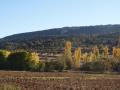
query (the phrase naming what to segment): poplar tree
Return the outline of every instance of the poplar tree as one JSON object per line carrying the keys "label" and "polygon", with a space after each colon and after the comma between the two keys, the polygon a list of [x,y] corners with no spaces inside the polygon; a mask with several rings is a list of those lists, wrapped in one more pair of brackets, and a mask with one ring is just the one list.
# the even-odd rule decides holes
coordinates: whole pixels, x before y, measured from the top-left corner
{"label": "poplar tree", "polygon": [[64,61],[65,69],[71,69],[73,65],[72,56],[72,51],[71,53],[72,45],[70,41],[67,41],[65,45],[64,52]]}
{"label": "poplar tree", "polygon": [[80,47],[76,49],[74,53],[74,67],[76,68],[80,68],[80,64],[81,56],[81,48]]}
{"label": "poplar tree", "polygon": [[98,59],[100,54],[99,55],[99,50],[97,46],[96,45],[93,49],[93,52],[94,56],[93,60],[97,60]]}
{"label": "poplar tree", "polygon": [[108,59],[109,53],[109,48],[106,46],[103,50],[103,57],[106,59]]}

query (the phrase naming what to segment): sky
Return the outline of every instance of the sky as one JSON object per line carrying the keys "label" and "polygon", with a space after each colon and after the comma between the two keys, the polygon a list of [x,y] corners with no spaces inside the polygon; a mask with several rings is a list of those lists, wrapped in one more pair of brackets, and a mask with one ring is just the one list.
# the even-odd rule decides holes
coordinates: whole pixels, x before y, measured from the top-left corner
{"label": "sky", "polygon": [[0,0],[0,38],[2,38],[6,36],[19,33],[35,31],[48,29],[53,28],[67,27],[78,26],[100,25],[113,24],[120,24],[120,0]]}

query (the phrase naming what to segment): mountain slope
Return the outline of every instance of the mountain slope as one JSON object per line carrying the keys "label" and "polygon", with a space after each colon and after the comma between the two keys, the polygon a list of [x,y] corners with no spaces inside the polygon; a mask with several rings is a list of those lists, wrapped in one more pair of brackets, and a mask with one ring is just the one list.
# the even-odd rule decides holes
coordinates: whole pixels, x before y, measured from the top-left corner
{"label": "mountain slope", "polygon": [[92,35],[94,34],[99,35],[108,34],[120,32],[120,25],[100,25],[96,26],[89,26],[73,27],[68,27],[58,28],[46,30],[40,31],[32,32],[17,34],[5,37],[6,38],[0,39],[3,40],[8,40],[8,41],[13,40],[24,39],[22,40],[26,39],[30,39],[42,37],[52,36],[50,37],[54,36],[52,37],[57,36],[80,36],[81,34],[88,35]]}
{"label": "mountain slope", "polygon": [[98,45],[98,46],[102,44],[109,45],[111,47],[117,44],[117,41],[120,34],[120,25],[98,25],[96,26],[90,26],[72,27],[67,27],[51,29],[42,31],[31,32],[18,34],[13,35],[5,37],[5,38],[0,39],[0,49],[7,49],[11,50],[20,49],[34,50],[46,52],[51,51],[55,51],[60,49],[63,48],[64,45],[66,40],[71,40],[73,44],[74,47],[81,45],[82,46],[94,45]]}

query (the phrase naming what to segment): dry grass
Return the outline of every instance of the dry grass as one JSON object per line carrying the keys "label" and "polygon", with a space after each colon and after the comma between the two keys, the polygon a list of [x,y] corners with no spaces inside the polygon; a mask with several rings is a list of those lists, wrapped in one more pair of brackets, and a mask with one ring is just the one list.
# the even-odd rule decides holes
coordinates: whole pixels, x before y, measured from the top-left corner
{"label": "dry grass", "polygon": [[[43,72],[39,73],[35,72],[18,72],[4,71],[0,71],[0,84],[3,85],[3,84],[7,85],[11,85],[22,88],[20,89],[23,90],[120,90],[120,75],[116,75],[102,74],[84,74],[78,73],[66,72],[49,72],[47,73]],[[17,90],[19,89],[14,89]]]}

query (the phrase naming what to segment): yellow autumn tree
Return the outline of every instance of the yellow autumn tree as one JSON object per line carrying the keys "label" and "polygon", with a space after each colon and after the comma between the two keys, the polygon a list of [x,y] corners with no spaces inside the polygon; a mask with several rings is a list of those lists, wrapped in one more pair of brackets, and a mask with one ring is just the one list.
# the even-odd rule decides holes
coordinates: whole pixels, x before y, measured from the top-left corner
{"label": "yellow autumn tree", "polygon": [[112,52],[112,57],[115,58],[116,58],[117,52],[117,48],[113,47]]}
{"label": "yellow autumn tree", "polygon": [[120,58],[120,48],[116,48],[118,49],[115,51],[117,51],[116,56],[119,60]]}
{"label": "yellow autumn tree", "polygon": [[71,53],[72,45],[70,41],[67,41],[65,45],[64,52],[64,67],[67,69],[71,69],[73,65],[72,56],[72,51]]}
{"label": "yellow autumn tree", "polygon": [[93,62],[91,61],[96,60],[96,55],[92,52],[90,52],[89,57],[89,62]]}
{"label": "yellow autumn tree", "polygon": [[97,46],[93,47],[93,55],[91,56],[94,56],[93,60],[97,60],[98,59],[100,54],[99,55],[99,50]]}
{"label": "yellow autumn tree", "polygon": [[30,60],[36,64],[38,64],[40,62],[40,58],[38,53],[34,52],[30,53],[28,54],[30,54],[29,57],[30,58],[32,59]]}
{"label": "yellow autumn tree", "polygon": [[76,68],[80,68],[80,64],[81,56],[81,48],[80,47],[76,49],[74,53],[74,67]]}
{"label": "yellow autumn tree", "polygon": [[82,61],[84,62],[88,62],[88,53],[84,53],[83,55],[82,53]]}
{"label": "yellow autumn tree", "polygon": [[120,59],[120,48],[116,48],[114,47],[112,51],[112,54],[113,58],[118,59]]}
{"label": "yellow autumn tree", "polygon": [[103,58],[108,59],[109,53],[109,48],[106,46],[103,50]]}

